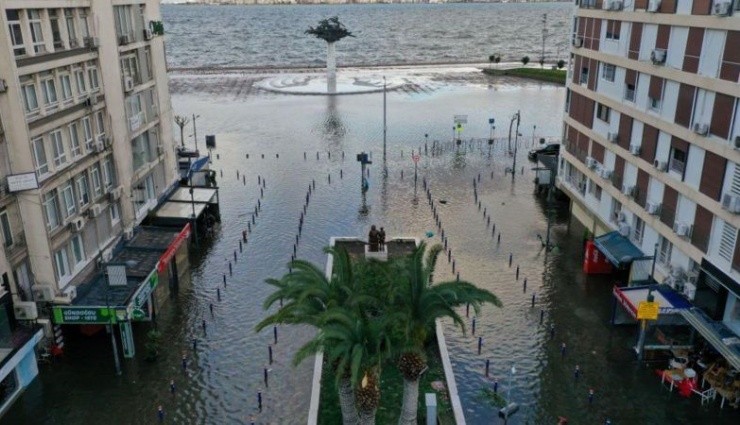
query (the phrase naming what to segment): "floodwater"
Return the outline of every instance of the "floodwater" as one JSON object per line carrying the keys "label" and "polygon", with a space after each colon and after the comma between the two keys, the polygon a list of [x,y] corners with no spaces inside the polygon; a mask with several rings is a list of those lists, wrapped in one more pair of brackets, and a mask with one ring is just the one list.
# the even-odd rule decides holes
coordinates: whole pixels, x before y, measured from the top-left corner
{"label": "floodwater", "polygon": [[[445,332],[468,424],[497,424],[496,409],[480,395],[497,378],[500,392],[509,389],[509,370],[516,365],[510,397],[522,406],[509,424],[553,424],[561,414],[576,424],[599,424],[609,417],[613,424],[662,424],[737,423],[737,414],[714,403],[702,408],[696,398],[684,399],[662,387],[650,367],[639,366],[628,350],[636,335],[633,328],[611,328],[607,323],[612,308],[609,279],[585,279],[580,270],[582,228],[567,224],[567,205],[546,206],[533,191],[533,174],[524,154],[534,138],[560,135],[565,89],[554,85],[508,80],[490,80],[491,86],[471,70],[470,77],[427,75],[421,89],[388,93],[388,178],[382,178],[382,94],[329,97],[276,95],[248,90],[237,96],[230,87],[241,84],[235,76],[210,77],[209,84],[196,84],[200,77],[174,76],[172,104],[177,114],[198,114],[198,139],[209,133],[218,136],[212,168],[220,173],[222,225],[216,236],[193,253],[191,287],[183,289],[158,320],[166,349],[159,362],[151,364],[140,358],[124,361],[124,375],[115,377],[109,341],[105,334],[93,338],[67,337],[67,354],[61,363],[42,367],[41,374],[3,419],[0,424],[156,424],[156,406],[165,407],[167,423],[190,424],[305,424],[309,397],[312,360],[293,368],[291,361],[294,351],[313,334],[311,328],[280,326],[273,365],[268,365],[268,345],[273,341],[272,329],[256,334],[253,327],[266,314],[260,305],[272,289],[263,280],[286,272],[309,183],[316,181],[297,255],[324,266],[323,248],[332,236],[364,236],[371,224],[383,225],[389,235],[425,237],[426,231],[437,231],[421,185],[422,176],[429,182],[434,199],[448,201],[437,206],[461,277],[496,292],[505,304],[502,309],[485,308],[478,317],[475,336],[446,325]],[[488,118],[496,117],[496,138],[506,135],[512,113],[521,109],[520,142],[516,180],[503,173],[512,160],[504,141],[499,139],[489,155],[488,145],[475,142],[457,149],[451,146],[453,115],[469,115],[461,138],[489,138]],[[418,165],[419,182],[415,190],[411,150],[424,146],[426,133],[429,141],[439,140],[447,150],[439,156],[422,155]],[[242,254],[237,245],[260,195],[258,179],[266,179],[262,209]],[[361,151],[371,152],[370,188],[364,200],[360,191],[360,168],[354,156]],[[480,175],[480,201],[502,235],[498,245],[473,199],[472,181]],[[543,252],[538,236],[547,233],[547,209],[553,209],[553,237],[560,248],[558,254]],[[436,281],[454,278],[446,259],[440,258]],[[236,250],[238,259],[225,288],[221,281]],[[179,367],[183,351],[190,360],[186,374]],[[491,379],[482,376],[486,358],[491,360]],[[257,393],[263,393],[264,411],[257,411]],[[263,384],[264,367],[270,367],[269,388]],[[596,390],[593,405],[587,403],[588,388]],[[572,376],[576,363],[583,372],[578,382]],[[176,381],[177,394],[169,395],[170,378]],[[483,337],[483,352],[477,355],[477,337]],[[548,328],[552,323],[557,333],[551,342]],[[559,347],[565,341],[568,353],[562,358]],[[538,324],[541,309],[545,310],[544,325]],[[515,281],[515,267],[520,266],[520,281]],[[137,338],[137,348],[143,352],[143,339]],[[536,293],[536,306],[531,308],[531,294]],[[146,325],[134,329],[140,337]],[[191,339],[199,340],[193,353]],[[205,318],[208,334],[200,327]]]}

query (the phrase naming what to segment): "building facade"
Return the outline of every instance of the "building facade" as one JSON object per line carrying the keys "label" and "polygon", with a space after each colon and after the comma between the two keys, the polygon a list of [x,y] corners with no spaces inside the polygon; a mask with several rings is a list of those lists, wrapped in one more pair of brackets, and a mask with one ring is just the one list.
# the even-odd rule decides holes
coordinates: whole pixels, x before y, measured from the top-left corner
{"label": "building facade", "polygon": [[655,280],[669,284],[713,318],[740,334],[740,214],[740,83],[740,0],[581,0],[576,2],[567,93],[558,185],[570,198],[573,215],[596,236],[618,230],[648,256],[656,252]]}
{"label": "building facade", "polygon": [[[0,208],[0,217],[13,295],[20,301],[74,298],[78,277],[101,261],[109,261],[112,246],[141,222],[177,179],[176,161],[172,140],[172,113],[168,89],[159,0],[9,0],[0,3],[0,18],[3,29],[0,33],[0,114],[5,122],[0,167],[4,192],[13,191]],[[20,175],[25,183],[19,187],[17,181]]]}

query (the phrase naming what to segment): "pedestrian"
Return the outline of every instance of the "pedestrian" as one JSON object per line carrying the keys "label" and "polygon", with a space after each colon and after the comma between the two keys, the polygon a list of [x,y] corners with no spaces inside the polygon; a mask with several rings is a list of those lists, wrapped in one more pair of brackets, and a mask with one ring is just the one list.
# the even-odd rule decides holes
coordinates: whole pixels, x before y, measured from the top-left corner
{"label": "pedestrian", "polygon": [[577,365],[575,366],[574,375],[574,379],[577,381],[579,379],[580,373],[580,369],[579,365]]}
{"label": "pedestrian", "polygon": [[164,423],[165,415],[165,413],[162,405],[159,405],[158,408],[157,412],[158,418],[159,423]]}
{"label": "pedestrian", "polygon": [[564,358],[566,354],[566,344],[564,341],[561,345],[561,357],[563,357]]}
{"label": "pedestrian", "polygon": [[554,339],[555,333],[555,328],[554,324],[551,324],[550,327],[550,338],[551,340]]}
{"label": "pedestrian", "polygon": [[378,235],[379,237],[379,243],[381,251],[385,249],[385,241],[386,235],[385,231],[383,227],[381,227]]}
{"label": "pedestrian", "polygon": [[588,397],[588,401],[589,405],[593,404],[594,398],[594,389],[592,388],[589,389]]}
{"label": "pedestrian", "polygon": [[170,382],[170,391],[173,396],[175,395],[176,388],[174,379],[173,381],[172,379]]}
{"label": "pedestrian", "polygon": [[184,373],[185,372],[187,368],[187,363],[188,363],[187,359],[187,355],[184,353],[183,353],[181,362],[181,366]]}
{"label": "pedestrian", "polygon": [[378,251],[379,239],[379,233],[375,225],[372,225],[368,235],[369,252],[376,252]]}

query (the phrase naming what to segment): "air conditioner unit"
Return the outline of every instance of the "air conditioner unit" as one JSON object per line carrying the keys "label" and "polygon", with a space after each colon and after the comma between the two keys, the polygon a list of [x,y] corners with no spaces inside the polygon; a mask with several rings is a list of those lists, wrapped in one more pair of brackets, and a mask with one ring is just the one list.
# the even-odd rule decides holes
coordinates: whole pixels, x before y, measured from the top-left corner
{"label": "air conditioner unit", "polygon": [[712,15],[719,16],[729,16],[731,12],[731,3],[733,2],[727,1],[716,1],[712,7]]}
{"label": "air conditioner unit", "polygon": [[655,64],[661,64],[665,63],[666,57],[666,50],[662,49],[654,49],[651,53],[651,61]]}
{"label": "air conditioner unit", "polygon": [[690,225],[687,224],[682,222],[675,222],[673,226],[673,231],[679,236],[685,237],[690,235]]}
{"label": "air conditioner unit", "polygon": [[617,222],[622,222],[626,221],[626,215],[624,212],[620,211],[616,214],[616,218]]}
{"label": "air conditioner unit", "polygon": [[104,144],[105,148],[109,148],[112,147],[112,141],[111,137],[104,137],[102,140]]}
{"label": "air conditioner unit", "polygon": [[647,8],[648,13],[649,12],[657,12],[661,5],[661,0],[649,0]]}
{"label": "air conditioner unit", "polygon": [[69,222],[68,225],[69,230],[74,233],[77,233],[83,230],[85,223],[85,219],[82,217],[76,217]]}
{"label": "air conditioner unit", "polygon": [[132,37],[128,34],[124,34],[126,35],[121,35],[119,38],[119,44],[121,45],[125,45],[130,44],[132,40],[131,39]]}
{"label": "air conditioner unit", "polygon": [[629,236],[631,232],[631,226],[625,222],[621,222],[619,225],[619,234],[625,237],[629,237]]}
{"label": "air conditioner unit", "polygon": [[4,79],[0,79],[0,93],[3,93],[7,91],[7,85],[5,80]]}
{"label": "air conditioner unit", "polygon": [[37,307],[35,302],[31,301],[26,302],[20,301],[13,303],[13,307],[15,318],[18,320],[34,320],[38,318],[38,312]]}
{"label": "air conditioner unit", "polygon": [[120,199],[121,196],[123,191],[123,187],[122,186],[118,186],[118,187],[111,188],[108,192],[108,194],[110,202],[114,202]]}
{"label": "air conditioner unit", "polygon": [[617,143],[618,141],[618,133],[610,132],[607,135],[607,140],[612,143]]}
{"label": "air conditioner unit", "polygon": [[740,135],[736,135],[734,139],[733,144],[734,149],[739,150],[740,150]]}
{"label": "air conditioner unit", "polygon": [[592,157],[588,156],[590,157],[586,157],[586,164],[589,169],[595,169],[598,165],[598,161],[597,161]]}
{"label": "air conditioner unit", "polygon": [[707,124],[701,123],[694,123],[693,127],[693,131],[697,134],[704,136],[708,134],[709,130],[709,126]]}
{"label": "air conditioner unit", "polygon": [[608,169],[602,167],[599,173],[599,174],[601,178],[608,180],[610,179],[612,175],[612,171]]}
{"label": "air conditioner unit", "polygon": [[623,2],[620,0],[612,0],[605,3],[606,7],[607,10],[614,11],[619,11],[623,9]]}
{"label": "air conditioner unit", "polygon": [[623,185],[622,189],[622,193],[628,196],[634,196],[635,190],[635,186],[633,185]]}
{"label": "air conditioner unit", "polygon": [[54,300],[55,296],[55,291],[52,285],[37,284],[32,287],[33,296],[36,302],[50,302]]}
{"label": "air conditioner unit", "polygon": [[62,292],[64,297],[65,298],[70,302],[71,302],[76,298],[77,294],[77,287],[73,285],[69,284]]}
{"label": "air conditioner unit", "polygon": [[655,161],[654,159],[654,167],[659,170],[657,171],[661,171],[663,172],[667,170],[667,164],[665,161],[661,161],[656,159]]}
{"label": "air conditioner unit", "polygon": [[99,47],[99,39],[96,37],[86,37],[84,40],[85,47],[89,48],[90,49],[94,49]]}
{"label": "air conditioner unit", "polygon": [[94,145],[94,149],[96,153],[100,153],[104,152],[106,147],[104,141],[102,140],[97,140]]}
{"label": "air conditioner unit", "polygon": [[584,42],[584,41],[583,37],[577,36],[575,36],[572,43],[574,47],[579,48],[583,46]]}
{"label": "air conditioner unit", "polygon": [[40,326],[42,326],[44,333],[44,337],[47,338],[52,338],[54,334],[52,324],[50,319],[45,319],[41,318],[43,319],[37,319],[36,324]]}
{"label": "air conditioner unit", "polygon": [[144,29],[143,32],[145,40],[151,40],[153,37],[153,33],[151,29]]}
{"label": "air conditioner unit", "polygon": [[659,203],[651,202],[647,202],[645,208],[649,215],[658,215],[660,212],[661,204]]}
{"label": "air conditioner unit", "polygon": [[632,155],[640,155],[641,149],[642,148],[638,145],[630,145],[630,146],[629,150]]}
{"label": "air conditioner unit", "polygon": [[103,207],[99,204],[94,204],[90,206],[91,207],[87,210],[87,214],[89,218],[94,218],[100,215],[102,212]]}
{"label": "air conditioner unit", "polygon": [[735,194],[729,193],[725,193],[722,199],[722,208],[734,214],[740,213],[740,196]]}
{"label": "air conditioner unit", "polygon": [[133,78],[129,76],[125,76],[123,82],[124,87],[124,91],[128,93],[134,90],[134,82]]}
{"label": "air conditioner unit", "polygon": [[128,229],[125,229],[123,235],[125,240],[130,241],[132,238],[133,240],[134,232],[133,227]]}

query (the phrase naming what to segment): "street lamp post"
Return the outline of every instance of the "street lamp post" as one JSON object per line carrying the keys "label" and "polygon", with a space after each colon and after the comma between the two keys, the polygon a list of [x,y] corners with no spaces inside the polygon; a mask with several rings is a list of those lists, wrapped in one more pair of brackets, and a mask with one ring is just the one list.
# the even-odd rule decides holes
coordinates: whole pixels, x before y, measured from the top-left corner
{"label": "street lamp post", "polygon": [[197,136],[196,123],[196,119],[200,117],[200,115],[193,114],[193,135],[195,146],[196,153],[198,151],[197,144]]}
{"label": "street lamp post", "polygon": [[[516,172],[516,163],[518,148],[518,142],[520,119],[520,111],[516,111],[518,112],[512,117],[510,125],[509,138],[509,144],[511,141],[511,132],[514,121],[516,121],[516,129],[514,145],[513,157],[513,161],[511,173],[512,177],[512,182],[514,181]],[[509,147],[510,152],[512,147]]]}
{"label": "street lamp post", "polygon": [[387,176],[386,158],[387,159],[386,153],[387,145],[387,87],[386,78],[387,77],[383,76],[383,154],[384,172]]}
{"label": "street lamp post", "polygon": [[105,278],[106,290],[106,304],[107,312],[109,316],[109,326],[111,338],[111,342],[113,351],[115,367],[116,375],[120,376],[122,374],[120,361],[114,327],[113,314],[110,305],[110,300],[109,295],[110,285],[109,278],[107,270],[104,274]]}

